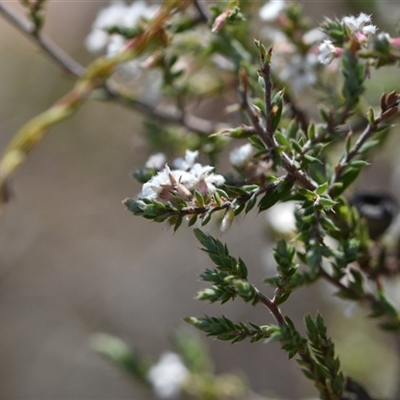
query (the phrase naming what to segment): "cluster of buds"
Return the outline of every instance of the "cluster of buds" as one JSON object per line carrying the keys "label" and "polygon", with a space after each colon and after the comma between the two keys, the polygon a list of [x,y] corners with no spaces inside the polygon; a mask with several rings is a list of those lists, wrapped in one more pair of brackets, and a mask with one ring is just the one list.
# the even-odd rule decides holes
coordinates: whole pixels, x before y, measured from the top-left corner
{"label": "cluster of buds", "polygon": [[208,165],[204,166],[199,163],[194,163],[198,155],[198,151],[187,151],[184,159],[178,159],[173,163],[181,168],[176,169],[172,169],[167,165],[147,182],[143,186],[139,198],[145,198],[151,200],[156,200],[164,202],[173,201],[178,198],[190,202],[195,198],[194,192],[196,191],[205,197],[211,197],[215,192],[216,187],[221,186],[225,181],[223,176],[212,172],[214,167]]}

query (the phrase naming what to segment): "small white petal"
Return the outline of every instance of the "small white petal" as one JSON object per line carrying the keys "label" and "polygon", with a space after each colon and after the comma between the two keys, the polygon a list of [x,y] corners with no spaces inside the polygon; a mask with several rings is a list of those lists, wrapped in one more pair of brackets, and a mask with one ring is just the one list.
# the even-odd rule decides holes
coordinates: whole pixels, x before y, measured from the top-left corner
{"label": "small white petal", "polygon": [[107,49],[107,56],[111,57],[114,56],[123,51],[126,41],[123,37],[119,35],[114,34],[109,36],[108,44]]}
{"label": "small white petal", "polygon": [[238,168],[242,167],[251,159],[253,151],[253,146],[249,143],[248,143],[244,145],[236,148],[231,151],[229,157],[230,163],[234,166],[238,167]]}
{"label": "small white petal", "polygon": [[347,16],[343,18],[342,19],[342,23],[347,26],[350,30],[354,32],[358,30],[358,23],[355,17],[353,16]]}
{"label": "small white petal", "polygon": [[161,169],[165,166],[166,160],[166,155],[160,152],[152,155],[151,155],[145,164],[146,169],[147,168]]}
{"label": "small white petal", "polygon": [[315,54],[309,53],[305,56],[295,54],[291,55],[289,59],[282,65],[277,65],[272,62],[272,67],[277,73],[282,81],[290,83],[294,92],[299,93],[315,84],[317,80],[316,73],[316,65],[318,61],[318,57]]}
{"label": "small white petal", "polygon": [[371,15],[368,15],[364,13],[360,13],[360,14],[356,19],[357,25],[360,27],[366,24],[371,22]]}
{"label": "small white petal", "polygon": [[177,168],[183,170],[187,170],[191,168],[194,164],[197,157],[198,157],[199,153],[198,151],[194,151],[186,150],[184,158],[178,158],[173,161],[173,165]]}
{"label": "small white petal", "polygon": [[285,0],[271,0],[267,3],[260,9],[259,14],[260,18],[265,21],[272,21],[276,19],[281,11],[285,8]]}
{"label": "small white petal", "polygon": [[326,39],[320,44],[318,48],[319,52],[318,61],[323,64],[328,65],[334,59],[336,50],[335,46],[334,46],[332,41],[328,39]]}
{"label": "small white petal", "polygon": [[142,191],[138,197],[147,199],[152,200],[156,199],[163,189],[163,185],[171,185],[170,176],[171,172],[169,166],[165,164],[165,168],[154,176],[147,182],[142,186]]}
{"label": "small white petal", "polygon": [[179,395],[183,383],[189,376],[189,372],[179,356],[176,353],[168,352],[162,355],[158,363],[150,368],[148,375],[148,380],[152,385],[157,396],[162,399],[168,399],[175,398]]}
{"label": "small white petal", "polygon": [[[116,26],[131,28],[137,24],[141,18],[152,18],[160,7],[156,6],[149,6],[143,1],[136,1],[129,6],[122,1],[116,0],[111,3],[107,8],[100,10],[92,26],[92,31],[85,40],[85,44],[88,50],[92,52],[96,52],[107,46],[110,40],[115,40],[108,48],[108,55],[117,54],[123,47],[121,43],[126,41],[122,36],[116,35],[108,35],[106,31],[109,28]],[[117,43],[115,38],[119,38]]]}
{"label": "small white petal", "polygon": [[94,53],[98,52],[104,48],[107,45],[109,37],[108,33],[102,30],[96,29],[95,29],[86,37],[85,42],[85,46],[90,52]]}
{"label": "small white petal", "polygon": [[378,28],[374,25],[367,25],[362,28],[362,32],[366,35],[374,35],[376,32]]}

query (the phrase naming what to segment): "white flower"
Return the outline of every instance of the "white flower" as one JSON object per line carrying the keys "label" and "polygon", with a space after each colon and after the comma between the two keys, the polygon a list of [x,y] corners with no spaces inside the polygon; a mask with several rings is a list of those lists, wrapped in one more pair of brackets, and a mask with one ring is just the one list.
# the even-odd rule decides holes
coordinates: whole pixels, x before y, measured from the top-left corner
{"label": "white flower", "polygon": [[193,181],[198,190],[203,194],[207,192],[211,193],[215,193],[216,186],[220,186],[225,183],[225,179],[222,175],[210,173],[215,168],[211,166],[203,166],[197,162],[189,171],[193,178]]}
{"label": "white flower", "polygon": [[183,170],[187,170],[191,168],[194,164],[197,157],[198,157],[199,153],[198,151],[194,151],[186,150],[184,158],[178,158],[173,161],[173,165],[177,168]]}
{"label": "white flower", "polygon": [[319,53],[318,57],[318,61],[323,64],[326,65],[330,64],[331,62],[335,57],[336,51],[336,47],[334,46],[332,41],[328,39],[325,39],[318,47]]}
{"label": "white flower", "polygon": [[107,8],[100,10],[95,21],[92,26],[92,31],[87,37],[85,41],[86,46],[90,52],[95,52],[99,51],[108,44],[108,40],[109,36],[105,30],[110,27],[122,24],[123,17],[126,13],[127,9],[127,5],[123,2],[119,1],[114,1]]}
{"label": "white flower", "polygon": [[193,187],[193,179],[192,175],[185,171],[177,170],[170,170],[169,166],[165,165],[164,169],[160,171],[142,186],[142,191],[138,197],[143,199],[154,200],[163,198],[163,195],[169,197],[166,192],[175,193],[183,198],[188,197],[190,193],[187,189]]}
{"label": "white flower", "polygon": [[230,153],[229,157],[230,163],[234,166],[239,168],[244,166],[251,158],[253,153],[253,149],[252,144],[248,143],[240,147],[234,148]]}
{"label": "white flower", "polygon": [[363,27],[362,30],[363,33],[368,36],[375,34],[378,28],[376,26],[372,25],[367,25]]}
{"label": "white flower", "polygon": [[97,52],[107,47],[107,55],[113,55],[122,50],[126,40],[121,36],[116,34],[109,35],[106,30],[114,26],[118,26],[128,28],[132,28],[143,18],[149,19],[153,17],[158,10],[158,6],[148,6],[145,1],[136,1],[129,5],[122,1],[114,0],[107,8],[100,10],[92,26],[92,31],[87,37],[85,41],[85,45],[90,52]]}
{"label": "white flower", "polygon": [[189,372],[178,355],[171,352],[165,352],[160,358],[159,362],[151,367],[148,373],[148,379],[152,386],[158,398],[167,399],[176,398],[180,393],[182,385],[189,376]]}
{"label": "white flower", "polygon": [[272,21],[276,19],[281,11],[285,8],[285,0],[271,0],[263,6],[259,11],[259,15],[262,20],[267,21]]}
{"label": "white flower", "polygon": [[165,166],[166,160],[166,155],[160,152],[150,156],[145,165],[146,168],[151,168],[160,170]]}
{"label": "white flower", "polygon": [[371,35],[376,33],[377,27],[371,24],[370,25],[371,20],[371,16],[364,13],[360,13],[358,17],[351,16],[347,16],[342,19],[342,23],[348,27],[353,33],[360,32],[367,36]]}
{"label": "white flower", "polygon": [[303,35],[303,42],[307,45],[311,45],[322,40],[327,37],[326,36],[325,33],[319,28],[315,28],[310,30]]}
{"label": "white flower", "polygon": [[125,38],[119,35],[114,34],[108,37],[107,55],[111,57],[114,56],[123,51],[125,46],[126,42]]}
{"label": "white flower", "polygon": [[267,220],[272,230],[276,233],[283,235],[289,235],[296,231],[296,222],[294,214],[295,211],[298,207],[297,203],[293,201],[289,201],[276,204],[271,209],[267,210],[266,215]]}
{"label": "white flower", "polygon": [[165,185],[171,185],[170,177],[171,171],[168,165],[165,165],[164,169],[158,173],[142,186],[142,191],[139,196],[139,198],[145,198],[151,200],[156,199],[163,189]]}
{"label": "white flower", "polygon": [[214,167],[208,165],[204,166],[199,163],[193,163],[198,155],[198,151],[187,151],[184,159],[176,159],[174,163],[182,168],[171,170],[166,163],[164,169],[160,171],[142,186],[142,190],[138,197],[150,200],[168,200],[172,198],[171,196],[178,196],[186,200],[190,200],[192,196],[191,191],[196,189],[203,194],[208,193],[214,193],[217,186],[221,186],[225,182],[225,178],[221,175],[212,173]]}
{"label": "white flower", "polygon": [[287,60],[282,63],[274,63],[274,59],[272,59],[272,68],[278,75],[281,80],[290,84],[293,91],[298,93],[311,86],[316,83],[317,79],[316,74],[316,66],[318,59],[316,55],[312,53],[309,53],[304,56],[299,54],[292,54]]}

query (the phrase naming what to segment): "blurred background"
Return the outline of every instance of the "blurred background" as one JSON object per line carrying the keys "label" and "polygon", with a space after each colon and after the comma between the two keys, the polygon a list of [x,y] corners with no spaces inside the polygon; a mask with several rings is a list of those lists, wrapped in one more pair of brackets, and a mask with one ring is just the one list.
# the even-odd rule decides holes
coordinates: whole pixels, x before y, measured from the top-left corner
{"label": "blurred background", "polygon": [[[142,115],[119,105],[88,100],[72,117],[54,127],[13,180],[13,197],[2,218],[0,230],[0,399],[145,399],[153,397],[122,372],[95,353],[89,345],[93,334],[103,332],[119,336],[131,346],[155,358],[171,347],[168,337],[176,328],[184,324],[182,317],[201,314],[226,315],[233,320],[251,320],[261,324],[274,323],[267,311],[237,302],[222,306],[208,306],[193,299],[197,291],[203,287],[197,276],[211,263],[201,251],[189,229],[183,227],[176,233],[164,232],[161,225],[131,216],[120,202],[139,193],[141,187],[131,177],[132,170],[145,162],[150,153],[141,133]],[[320,311],[325,315],[330,334],[337,343],[344,371],[365,383],[370,390],[381,398],[393,395],[400,371],[392,337],[377,330],[374,320],[365,319],[366,311],[330,297],[331,289],[321,284],[295,293],[282,309],[301,326],[304,313]],[[51,105],[72,87],[74,79],[66,75],[41,52],[36,45],[0,17],[0,150],[4,148],[16,131],[28,120]],[[204,338],[214,358],[217,373],[230,372],[246,375],[250,385],[258,393],[293,399],[315,396],[315,391],[302,375],[294,361],[289,361],[276,343],[251,345],[243,343],[234,346]],[[83,42],[98,11],[109,3],[97,1],[48,1],[44,32],[81,63],[86,66],[94,57],[84,49]],[[237,222],[239,226],[220,238],[251,267],[251,281],[260,287],[267,272],[265,259],[271,248],[265,229],[265,218],[254,213]],[[391,137],[382,152],[357,183],[360,188],[370,187],[388,190],[399,199],[398,140]],[[369,12],[372,2],[352,2],[338,1],[304,2],[305,13],[318,24],[324,15],[332,18],[362,11]],[[399,20],[399,3],[380,1],[372,22],[390,32]],[[371,82],[371,100],[382,88],[399,89],[398,68],[392,76],[376,74]],[[400,306],[399,282],[391,282],[393,300]]]}

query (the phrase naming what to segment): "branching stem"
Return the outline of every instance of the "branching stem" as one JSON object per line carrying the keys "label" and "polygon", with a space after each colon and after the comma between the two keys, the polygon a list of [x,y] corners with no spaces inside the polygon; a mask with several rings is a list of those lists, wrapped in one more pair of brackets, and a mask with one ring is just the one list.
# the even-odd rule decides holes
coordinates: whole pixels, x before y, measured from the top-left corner
{"label": "branching stem", "polygon": [[261,303],[268,308],[268,309],[275,319],[277,323],[280,327],[282,327],[286,325],[286,323],[282,314],[279,308],[274,301],[273,301],[267,296],[260,292],[256,289],[258,291],[260,302]]}

